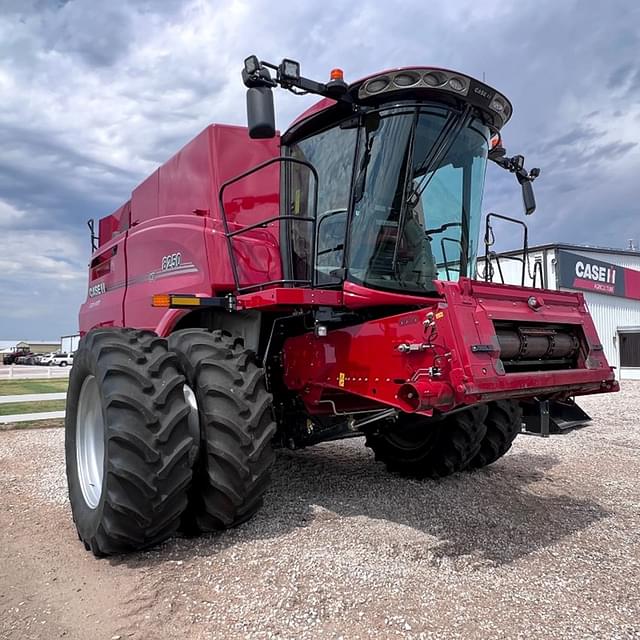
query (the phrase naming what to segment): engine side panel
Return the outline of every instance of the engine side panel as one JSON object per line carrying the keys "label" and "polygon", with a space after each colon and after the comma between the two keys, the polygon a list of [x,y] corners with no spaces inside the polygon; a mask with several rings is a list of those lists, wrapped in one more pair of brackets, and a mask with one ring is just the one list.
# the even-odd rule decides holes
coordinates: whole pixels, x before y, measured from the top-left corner
{"label": "engine side panel", "polygon": [[151,219],[133,228],[129,233],[127,244],[127,261],[128,279],[124,302],[124,326],[157,330],[167,309],[151,307],[151,299],[154,294],[168,293],[193,293],[210,296],[212,292],[204,243],[204,219],[194,215],[174,215]]}

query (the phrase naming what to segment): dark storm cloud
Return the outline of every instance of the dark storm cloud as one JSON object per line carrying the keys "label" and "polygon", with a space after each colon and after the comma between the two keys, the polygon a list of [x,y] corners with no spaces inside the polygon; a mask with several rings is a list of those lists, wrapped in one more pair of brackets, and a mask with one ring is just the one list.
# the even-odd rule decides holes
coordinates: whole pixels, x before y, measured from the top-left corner
{"label": "dark storm cloud", "polygon": [[75,55],[89,66],[110,66],[128,53],[134,35],[129,13],[125,7],[109,6],[107,2],[99,21],[93,20],[93,7],[69,2],[68,4],[52,15],[53,19],[46,26],[43,39],[46,49],[66,54]]}
{"label": "dark storm cloud", "polygon": [[[285,56],[300,59],[304,75],[322,79],[332,67],[343,67],[349,80],[389,67],[423,63],[458,69],[485,80],[511,98],[515,112],[503,135],[509,153],[525,153],[528,166],[541,166],[543,175],[535,183],[539,208],[530,221],[532,242],[564,241],[624,246],[628,237],[640,238],[637,210],[640,126],[640,9],[632,0],[603,3],[537,1],[517,3],[460,1],[353,4],[332,0],[323,3],[213,2],[121,0],[99,3],[88,0],[3,0],[0,7],[0,234],[9,250],[0,259],[0,290],[12,299],[12,314],[0,320],[0,338],[37,328],[42,318],[32,302],[36,292],[50,316],[53,334],[73,331],[77,304],[84,292],[87,254],[86,218],[106,214],[129,196],[132,187],[209,122],[244,123],[244,91],[238,75],[242,59],[252,52],[275,62]],[[521,215],[519,188],[512,175],[490,165],[483,209]],[[278,124],[282,128],[315,99],[277,93]],[[506,234],[502,246],[516,241]],[[59,304],[60,298],[71,300],[68,307]],[[33,250],[18,250],[32,242]],[[47,282],[40,290],[33,282]]]}
{"label": "dark storm cloud", "polygon": [[94,2],[60,2],[57,10],[48,12],[48,20],[40,22],[45,49],[75,56],[91,67],[109,67],[129,54],[131,48],[141,38],[145,36],[143,25],[135,26],[133,19],[134,12],[146,16],[160,15],[167,19],[180,13],[181,3],[172,1],[151,1],[113,0],[101,3],[98,12]]}
{"label": "dark storm cloud", "polygon": [[591,126],[580,125],[572,129],[566,133],[554,139],[548,141],[537,146],[536,150],[540,153],[550,152],[561,148],[562,147],[572,146],[578,143],[590,142],[600,134]]}
{"label": "dark storm cloud", "polygon": [[0,193],[4,200],[30,213],[13,224],[14,230],[57,228],[73,234],[77,233],[79,220],[84,221],[106,206],[110,209],[116,208],[119,199],[115,195],[123,184],[134,184],[138,176],[133,172],[114,165],[96,160],[81,150],[57,139],[51,132],[35,131],[22,126],[6,127],[0,125],[0,138],[3,142],[3,152],[0,156]]}
{"label": "dark storm cloud", "polygon": [[63,140],[58,139],[54,132],[33,130],[23,125],[15,125],[11,127],[0,125],[0,136],[5,154],[13,150],[18,150],[35,159],[42,156],[54,158],[58,163],[64,163],[69,166],[90,166],[95,169],[126,179],[131,177],[132,173],[126,170],[109,163],[97,160],[86,153],[80,148],[76,148]]}

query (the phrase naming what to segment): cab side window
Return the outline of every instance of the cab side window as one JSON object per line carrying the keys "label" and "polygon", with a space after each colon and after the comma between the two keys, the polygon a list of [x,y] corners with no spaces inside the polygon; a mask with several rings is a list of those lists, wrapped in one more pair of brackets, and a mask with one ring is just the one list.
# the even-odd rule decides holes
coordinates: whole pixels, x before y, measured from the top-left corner
{"label": "cab side window", "polygon": [[[319,284],[329,284],[340,280],[330,274],[342,265],[349,198],[357,139],[357,129],[344,129],[337,126],[304,139],[290,146],[289,153],[291,157],[308,162],[314,166],[318,174],[318,200],[316,221],[318,238],[316,270]],[[306,216],[313,213],[313,178],[308,168],[298,165],[291,165],[287,193],[287,214]],[[303,273],[309,274],[312,268],[311,243],[311,225],[291,224],[291,245],[295,277],[304,277]]]}

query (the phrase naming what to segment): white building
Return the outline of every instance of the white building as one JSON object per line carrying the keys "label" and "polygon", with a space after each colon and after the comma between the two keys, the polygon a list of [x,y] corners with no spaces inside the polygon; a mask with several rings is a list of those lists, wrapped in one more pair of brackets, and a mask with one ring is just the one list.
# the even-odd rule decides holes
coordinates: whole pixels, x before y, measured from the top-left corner
{"label": "white building", "polygon": [[[500,253],[489,261],[489,279],[495,282],[540,287],[543,281],[550,290],[579,291],[583,293],[610,365],[616,367],[617,377],[624,379],[640,379],[640,251],[609,249],[567,244],[549,244],[529,248],[528,255],[529,259],[523,275],[523,250]],[[478,258],[477,279],[484,279],[485,269],[485,259]]]}
{"label": "white building", "polygon": [[11,341],[0,340],[0,354],[7,354],[14,353],[17,351],[37,353],[35,354],[47,353],[58,350],[60,347],[60,343],[54,340],[48,341],[36,341],[32,340],[16,341],[15,340]]}

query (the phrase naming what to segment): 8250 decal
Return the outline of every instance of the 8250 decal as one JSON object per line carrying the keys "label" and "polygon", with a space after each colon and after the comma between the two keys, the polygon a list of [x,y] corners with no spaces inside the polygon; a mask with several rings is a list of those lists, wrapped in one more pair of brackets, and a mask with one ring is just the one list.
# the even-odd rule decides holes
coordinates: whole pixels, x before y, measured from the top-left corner
{"label": "8250 decal", "polygon": [[182,257],[180,252],[176,252],[163,257],[161,263],[161,270],[164,271],[174,269],[180,266],[182,261]]}

